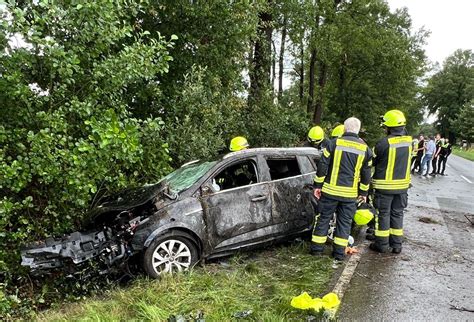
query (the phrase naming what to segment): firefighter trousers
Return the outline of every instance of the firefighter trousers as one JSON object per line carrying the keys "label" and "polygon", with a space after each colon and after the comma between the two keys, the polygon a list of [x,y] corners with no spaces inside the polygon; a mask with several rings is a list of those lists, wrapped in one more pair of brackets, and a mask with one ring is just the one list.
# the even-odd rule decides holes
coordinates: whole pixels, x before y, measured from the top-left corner
{"label": "firefighter trousers", "polygon": [[403,216],[404,210],[407,206],[408,197],[407,193],[395,194],[386,194],[379,191],[375,193],[374,205],[377,210],[377,215],[375,219],[375,241],[377,246],[382,249],[389,247],[396,248],[401,248],[403,239]]}
{"label": "firefighter trousers", "polygon": [[319,213],[316,217],[316,222],[313,232],[311,249],[314,251],[323,251],[325,242],[326,243],[330,220],[335,212],[337,216],[336,221],[336,229],[334,234],[333,249],[333,256],[338,257],[343,257],[345,254],[345,248],[348,244],[348,239],[351,230],[352,220],[357,208],[357,205],[355,201],[342,201],[334,199],[323,193],[320,200]]}

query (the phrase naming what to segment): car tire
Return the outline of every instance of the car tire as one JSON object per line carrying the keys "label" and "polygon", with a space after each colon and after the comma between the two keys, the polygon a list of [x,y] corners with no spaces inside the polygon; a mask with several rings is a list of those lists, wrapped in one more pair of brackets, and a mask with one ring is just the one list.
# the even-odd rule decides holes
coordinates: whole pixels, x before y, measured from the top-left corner
{"label": "car tire", "polygon": [[146,273],[153,278],[158,278],[165,273],[177,273],[182,271],[186,271],[193,267],[198,262],[199,258],[197,243],[190,237],[183,233],[175,234],[173,232],[158,236],[157,236],[143,254],[143,266]]}

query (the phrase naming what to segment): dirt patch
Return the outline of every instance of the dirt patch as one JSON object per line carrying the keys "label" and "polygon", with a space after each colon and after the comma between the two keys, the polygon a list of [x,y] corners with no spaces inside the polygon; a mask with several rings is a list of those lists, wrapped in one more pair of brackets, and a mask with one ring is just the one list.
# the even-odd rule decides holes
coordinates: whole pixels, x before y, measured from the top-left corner
{"label": "dirt patch", "polygon": [[417,220],[420,222],[431,224],[441,224],[438,221],[433,219],[429,217],[422,217]]}

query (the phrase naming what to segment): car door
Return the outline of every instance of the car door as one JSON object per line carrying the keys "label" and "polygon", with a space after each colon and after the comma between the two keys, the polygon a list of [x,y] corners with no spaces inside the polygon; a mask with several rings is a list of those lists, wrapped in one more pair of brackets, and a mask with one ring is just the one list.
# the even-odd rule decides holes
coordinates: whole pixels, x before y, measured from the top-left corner
{"label": "car door", "polygon": [[219,251],[231,250],[255,243],[264,238],[267,233],[266,228],[271,224],[271,196],[267,184],[258,182],[260,176],[256,158],[248,158],[226,164],[207,180],[202,187],[201,199],[206,219],[210,248]]}
{"label": "car door", "polygon": [[274,155],[269,155],[265,157],[270,174],[270,179],[269,186],[272,193],[272,220],[276,230],[283,234],[289,234],[311,229],[314,216],[314,212],[311,202],[312,189],[310,187],[314,174],[312,166],[307,158],[294,155],[286,155],[282,156]]}

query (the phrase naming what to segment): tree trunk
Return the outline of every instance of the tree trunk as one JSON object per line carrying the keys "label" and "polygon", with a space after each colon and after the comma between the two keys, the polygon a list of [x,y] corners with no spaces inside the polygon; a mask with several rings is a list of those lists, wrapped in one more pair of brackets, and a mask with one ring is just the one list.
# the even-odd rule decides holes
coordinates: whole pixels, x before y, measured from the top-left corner
{"label": "tree trunk", "polygon": [[[264,91],[270,87],[271,81],[272,53],[271,54],[272,38],[272,15],[270,11],[259,12],[259,20],[257,30],[257,38],[255,42],[252,65],[249,72],[250,82],[250,86],[248,102],[249,105],[254,105],[260,100]],[[268,6],[272,6],[272,0],[268,0]]]}
{"label": "tree trunk", "polygon": [[347,109],[346,87],[346,74],[347,58],[347,54],[344,53],[341,60],[341,65],[339,69],[338,93],[338,96],[337,103],[339,107],[346,106]]}
{"label": "tree trunk", "polygon": [[307,113],[309,114],[313,113],[314,109],[313,102],[314,104],[314,98],[315,78],[315,73],[316,57],[317,53],[316,49],[313,49],[311,53],[309,72],[309,81],[308,96],[307,109]]}
{"label": "tree trunk", "polygon": [[314,112],[313,120],[314,124],[320,124],[321,122],[323,112],[324,104],[325,88],[327,77],[327,67],[326,63],[322,62],[319,63],[320,69],[320,71],[318,81],[319,91],[317,100]]}
{"label": "tree trunk", "polygon": [[285,15],[283,22],[281,37],[281,43],[279,57],[279,70],[278,91],[278,99],[281,100],[283,89],[283,76],[284,60],[285,46],[287,31],[286,24],[287,26],[287,18]]}
{"label": "tree trunk", "polygon": [[299,97],[300,103],[303,103],[304,93],[304,44],[302,40],[300,53],[300,57],[301,63],[300,61],[299,83]]}
{"label": "tree trunk", "polygon": [[[276,78],[276,46],[274,41],[272,41],[272,78],[271,83],[272,93],[274,93]],[[272,96],[273,98],[273,95]]]}

